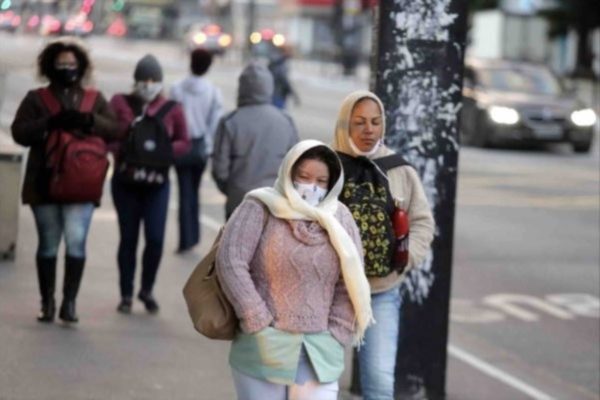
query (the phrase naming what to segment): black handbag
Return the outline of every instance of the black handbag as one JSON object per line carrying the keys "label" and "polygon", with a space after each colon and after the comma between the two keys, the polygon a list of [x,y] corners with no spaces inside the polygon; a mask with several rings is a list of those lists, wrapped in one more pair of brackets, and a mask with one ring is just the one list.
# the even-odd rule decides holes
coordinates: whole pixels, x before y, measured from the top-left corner
{"label": "black handbag", "polygon": [[200,165],[206,162],[208,158],[208,154],[204,138],[193,138],[191,141],[191,146],[188,152],[181,156],[175,159],[175,166],[185,166]]}

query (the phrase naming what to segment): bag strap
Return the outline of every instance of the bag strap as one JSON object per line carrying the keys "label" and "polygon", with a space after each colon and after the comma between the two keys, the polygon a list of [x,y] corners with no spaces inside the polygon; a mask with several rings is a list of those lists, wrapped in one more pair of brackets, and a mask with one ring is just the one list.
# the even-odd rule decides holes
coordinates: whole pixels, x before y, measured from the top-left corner
{"label": "bag strap", "polygon": [[[37,92],[41,99],[43,103],[52,115],[59,113],[62,109],[62,105],[52,92],[48,87],[38,88]],[[79,111],[84,112],[91,112],[96,101],[98,95],[98,91],[90,89],[84,91],[83,96],[79,106]]]}
{"label": "bag strap", "polygon": [[263,207],[265,212],[265,218],[263,222],[263,230],[264,230],[269,220],[270,216],[270,212],[269,208],[265,205],[263,203]]}
{"label": "bag strap", "polygon": [[162,121],[163,119],[170,110],[178,103],[172,100],[167,100],[155,114],[154,117]]}
{"label": "bag strap", "polygon": [[79,111],[81,112],[85,112],[87,113],[92,111],[93,107],[94,106],[98,95],[98,91],[91,89],[85,89],[84,92],[83,97],[79,106]]}
{"label": "bag strap", "polygon": [[411,164],[404,159],[401,155],[397,154],[393,154],[391,155],[371,160],[386,173],[390,170],[397,167],[406,165],[410,166]]}
{"label": "bag strap", "polygon": [[38,88],[37,92],[41,99],[43,104],[47,108],[51,115],[57,114],[61,111],[62,107],[60,103],[48,87]]}
{"label": "bag strap", "polygon": [[[224,225],[220,227],[209,252],[213,251],[217,246],[220,246],[221,239],[224,231],[225,225]],[[215,274],[216,266],[216,250],[215,253],[215,257],[212,261],[204,278],[205,280],[210,278]]]}
{"label": "bag strap", "polygon": [[135,102],[134,97],[135,96],[126,94],[127,95],[123,95],[123,97],[127,106],[131,111],[132,115],[134,116],[134,120],[138,117],[143,115],[143,106],[141,111],[138,116],[138,114],[136,108],[137,108]]}
{"label": "bag strap", "polygon": [[[36,90],[43,104],[52,116],[57,114],[62,110],[62,106],[58,100],[51,91],[48,87],[43,87]],[[43,154],[44,156],[44,164],[50,166],[52,158],[54,154],[58,149],[59,144],[56,135],[48,135],[45,140],[45,145],[44,143],[45,150]]]}

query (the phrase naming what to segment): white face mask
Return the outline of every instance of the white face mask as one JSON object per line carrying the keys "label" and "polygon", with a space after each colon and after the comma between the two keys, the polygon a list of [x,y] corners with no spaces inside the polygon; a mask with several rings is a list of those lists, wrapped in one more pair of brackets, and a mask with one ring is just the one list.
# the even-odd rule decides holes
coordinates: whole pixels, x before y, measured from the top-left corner
{"label": "white face mask", "polygon": [[134,87],[134,91],[136,95],[147,103],[148,103],[155,99],[159,94],[162,90],[163,86],[161,82],[151,82],[153,83],[145,82],[136,82]]}
{"label": "white face mask", "polygon": [[380,138],[377,142],[373,147],[371,150],[364,152],[366,151],[361,151],[355,144],[352,139],[353,138],[349,138],[349,143],[352,150],[356,155],[368,157],[376,153],[380,146],[382,142]]}
{"label": "white face mask", "polygon": [[293,181],[293,185],[294,187],[302,199],[306,201],[310,205],[314,207],[316,206],[326,197],[328,190],[321,187],[315,184],[310,184]]}

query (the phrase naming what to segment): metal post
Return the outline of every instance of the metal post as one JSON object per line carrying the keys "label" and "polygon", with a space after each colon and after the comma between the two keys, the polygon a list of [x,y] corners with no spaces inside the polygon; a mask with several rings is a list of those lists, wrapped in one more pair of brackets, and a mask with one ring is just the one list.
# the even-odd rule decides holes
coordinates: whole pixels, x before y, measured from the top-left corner
{"label": "metal post", "polygon": [[[387,131],[386,140],[391,147],[406,157],[419,172],[434,215],[437,227],[431,253],[422,265],[411,272],[405,282],[406,294],[401,313],[402,321],[396,375],[397,398],[423,397],[437,399],[445,397],[446,361],[456,188],[458,159],[458,115],[462,99],[462,79],[466,29],[466,0],[381,0],[375,11],[376,17],[372,66],[372,87],[386,106]],[[408,332],[417,334],[413,337],[407,336]],[[408,394],[405,386],[411,386]]]}
{"label": "metal post", "polygon": [[361,9],[359,0],[335,0],[333,7],[333,16],[332,21],[334,38],[338,49],[338,59],[341,64],[344,75],[352,75],[354,74],[361,55],[360,48],[360,41],[362,32],[363,22],[360,16]]}
{"label": "metal post", "polygon": [[252,54],[252,44],[249,39],[251,34],[253,33],[255,29],[256,7],[255,0],[249,0],[248,3],[247,31],[246,33],[244,50],[245,54],[244,60],[247,61],[251,58]]}

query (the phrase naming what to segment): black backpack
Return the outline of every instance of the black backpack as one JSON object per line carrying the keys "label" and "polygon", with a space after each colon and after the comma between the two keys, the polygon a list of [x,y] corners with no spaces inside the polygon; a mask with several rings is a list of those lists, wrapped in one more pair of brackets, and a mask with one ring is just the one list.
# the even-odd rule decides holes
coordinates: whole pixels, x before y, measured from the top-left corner
{"label": "black backpack", "polygon": [[369,277],[383,277],[389,275],[393,270],[392,261],[395,239],[391,217],[394,207],[386,175],[388,170],[400,166],[409,164],[398,155],[393,155],[374,160],[370,160],[365,157],[352,157],[338,151],[344,170],[345,182],[339,200],[349,208],[359,229],[364,251],[365,274]]}
{"label": "black backpack", "polygon": [[166,114],[177,104],[173,101],[168,101],[152,116],[145,114],[137,119],[131,124],[126,141],[121,149],[119,162],[116,173],[119,180],[126,183],[141,186],[152,187],[159,186],[167,182],[169,169],[174,162],[174,155],[171,141],[163,121]]}

